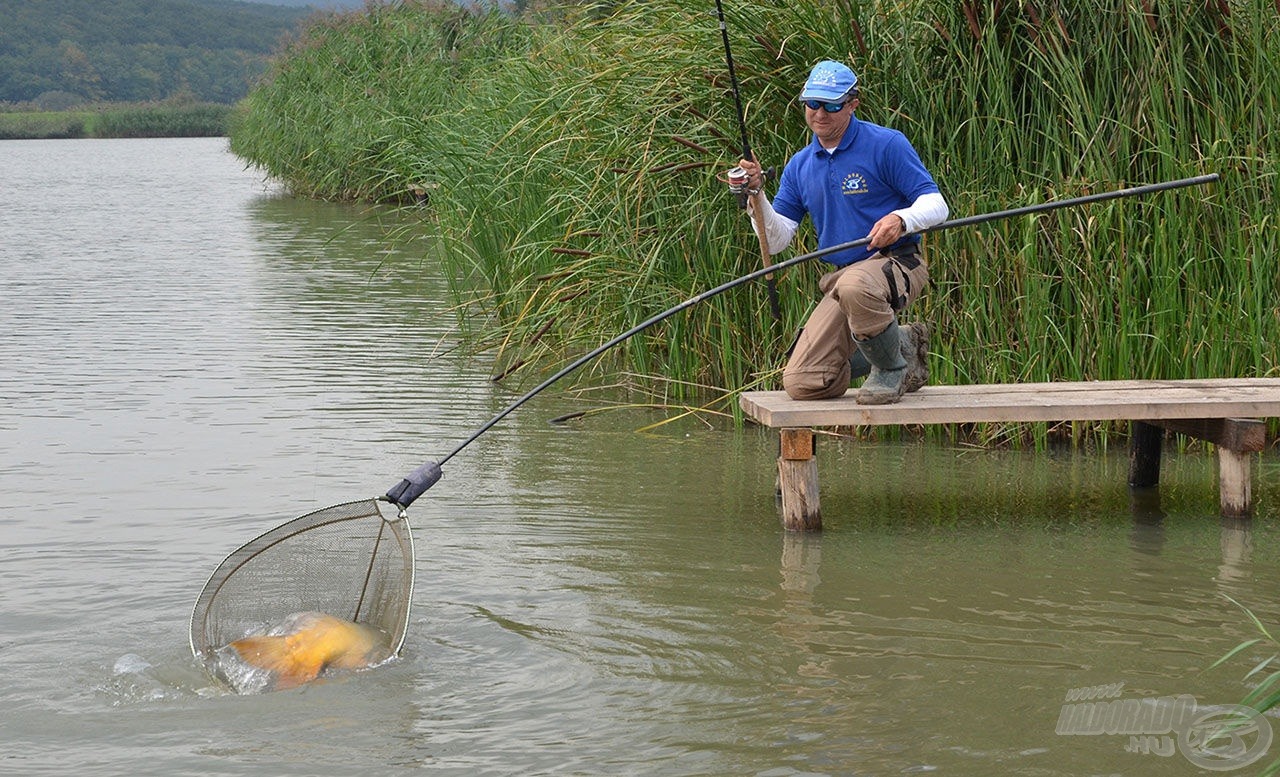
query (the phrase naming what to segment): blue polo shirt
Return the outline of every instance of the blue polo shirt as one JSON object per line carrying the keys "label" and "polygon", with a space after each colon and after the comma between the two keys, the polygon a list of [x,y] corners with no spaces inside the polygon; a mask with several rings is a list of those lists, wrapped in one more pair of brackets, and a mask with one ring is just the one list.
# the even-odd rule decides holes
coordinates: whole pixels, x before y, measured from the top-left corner
{"label": "blue polo shirt", "polygon": [[[907,138],[899,131],[862,121],[853,116],[836,150],[829,153],[819,143],[815,135],[810,145],[796,153],[785,166],[772,205],[776,212],[799,223],[807,213],[813,221],[821,248],[865,238],[876,221],[892,211],[910,206],[921,194],[940,192],[938,187]],[[840,267],[872,255],[863,246],[821,257],[824,261]],[[909,235],[898,242],[895,247],[918,243],[920,235]]]}

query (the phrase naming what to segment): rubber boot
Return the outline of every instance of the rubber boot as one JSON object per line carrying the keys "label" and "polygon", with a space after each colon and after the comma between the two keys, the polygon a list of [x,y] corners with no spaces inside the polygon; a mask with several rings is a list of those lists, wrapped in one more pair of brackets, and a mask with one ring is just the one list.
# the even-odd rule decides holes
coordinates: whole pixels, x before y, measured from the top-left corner
{"label": "rubber boot", "polygon": [[855,395],[857,404],[889,404],[898,402],[905,389],[904,380],[909,362],[904,358],[900,330],[895,318],[881,334],[868,339],[855,341],[872,366],[870,374]]}
{"label": "rubber boot", "polygon": [[907,363],[907,369],[903,380],[905,393],[915,392],[927,384],[929,375],[927,361],[930,331],[928,325],[922,322],[911,322],[905,327],[900,327],[902,346],[902,354]]}
{"label": "rubber boot", "polygon": [[[928,325],[922,322],[911,322],[905,327],[899,327],[902,354],[907,363],[907,372],[903,379],[905,394],[917,391],[928,383],[928,374],[927,357],[930,331]],[[849,360],[852,381],[860,380],[870,374],[872,365],[862,351],[855,346]]]}
{"label": "rubber boot", "polygon": [[871,369],[871,365],[862,352],[857,346],[855,341],[855,346],[849,358],[850,368],[851,373],[850,378],[851,382],[859,380],[870,374]]}

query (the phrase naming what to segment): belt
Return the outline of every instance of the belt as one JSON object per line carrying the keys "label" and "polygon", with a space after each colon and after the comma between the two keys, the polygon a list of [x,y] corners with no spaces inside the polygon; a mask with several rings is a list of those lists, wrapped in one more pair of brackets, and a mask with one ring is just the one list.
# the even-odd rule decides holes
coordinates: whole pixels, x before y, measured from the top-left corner
{"label": "belt", "polygon": [[890,258],[898,258],[913,255],[918,255],[920,252],[920,246],[919,242],[913,242],[895,246],[879,249],[879,253]]}

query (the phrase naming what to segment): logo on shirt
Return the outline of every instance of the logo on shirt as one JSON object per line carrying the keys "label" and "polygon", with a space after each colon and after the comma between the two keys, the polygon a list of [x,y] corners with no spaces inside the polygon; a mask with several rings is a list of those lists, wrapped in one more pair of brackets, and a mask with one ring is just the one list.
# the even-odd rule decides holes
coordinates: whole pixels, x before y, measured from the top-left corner
{"label": "logo on shirt", "polygon": [[869,191],[866,180],[862,174],[856,172],[852,172],[843,179],[841,186],[841,193],[844,195],[851,195],[864,194]]}

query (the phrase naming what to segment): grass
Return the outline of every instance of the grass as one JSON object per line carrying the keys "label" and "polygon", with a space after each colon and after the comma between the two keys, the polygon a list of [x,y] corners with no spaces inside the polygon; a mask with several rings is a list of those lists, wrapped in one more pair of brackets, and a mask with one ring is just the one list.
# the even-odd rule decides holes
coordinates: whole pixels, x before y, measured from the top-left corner
{"label": "grass", "polygon": [[[912,139],[958,216],[1216,171],[1221,184],[928,236],[933,286],[912,313],[933,323],[932,380],[943,383],[1280,375],[1280,314],[1273,300],[1280,257],[1274,226],[1280,81],[1280,16],[1271,0],[1242,0],[1172,9],[1138,0],[1067,0],[1048,6],[987,0],[952,2],[750,2],[725,7],[752,146],[763,162],[779,166],[809,138],[793,96],[813,62],[826,57],[852,62],[863,87],[860,117],[901,129]],[[474,348],[489,352],[504,383],[524,386],[638,321],[760,265],[757,240],[715,174],[735,164],[741,144],[713,6],[650,2],[510,14],[420,2],[373,7],[321,23],[278,60],[271,75],[250,96],[232,131],[232,149],[309,197],[410,201],[413,188],[430,185],[429,218]],[[771,321],[763,284],[744,287],[695,307],[612,351],[594,370],[660,404],[699,404],[748,384],[773,385],[787,345],[815,300],[816,262],[781,276],[782,322]],[[811,250],[814,236],[803,229],[792,251]],[[1072,437],[1100,433],[1076,425]]]}
{"label": "grass", "polygon": [[[1261,715],[1280,706],[1280,657],[1280,653],[1273,652],[1244,675],[1243,680],[1251,685],[1250,691],[1240,700],[1239,705],[1253,709]],[[1254,653],[1258,650],[1275,651],[1280,643],[1255,614],[1239,602],[1227,596],[1228,600],[1243,611],[1260,635],[1237,645],[1212,664],[1210,669],[1226,664],[1241,654]],[[1260,775],[1271,775],[1280,774],[1280,759],[1275,759],[1264,767]],[[1223,729],[1213,734],[1229,742],[1236,732],[1232,726],[1224,724]],[[1236,721],[1237,727],[1242,721]]]}

